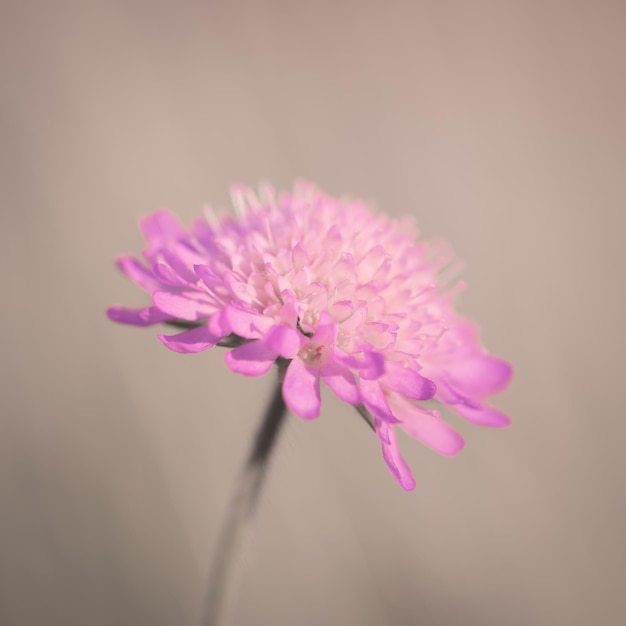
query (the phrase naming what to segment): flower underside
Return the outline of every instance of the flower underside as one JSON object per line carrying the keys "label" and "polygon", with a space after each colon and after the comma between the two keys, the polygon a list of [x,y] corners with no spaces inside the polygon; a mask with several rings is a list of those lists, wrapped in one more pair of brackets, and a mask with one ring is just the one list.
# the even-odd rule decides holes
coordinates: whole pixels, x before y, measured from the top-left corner
{"label": "flower underside", "polygon": [[122,256],[117,262],[122,271],[152,295],[152,305],[139,309],[112,306],[107,313],[115,321],[140,326],[167,323],[182,329],[178,334],[158,336],[166,347],[180,353],[196,353],[220,344],[228,349],[224,358],[231,371],[250,376],[264,375],[279,358],[289,361],[283,380],[283,397],[290,411],[304,419],[318,418],[321,409],[320,386],[322,381],[338,398],[354,406],[370,420],[381,443],[384,459],[399,484],[408,491],[416,485],[410,470],[400,454],[396,438],[397,427],[443,455],[454,455],[463,448],[463,438],[441,419],[439,411],[426,409],[419,401],[434,399],[476,424],[504,427],[510,419],[484,401],[505,387],[511,376],[511,365],[484,352],[475,327],[456,313],[451,302],[459,286],[442,284],[440,273],[454,261],[446,245],[420,242],[410,220],[397,221],[372,213],[362,201],[332,199],[310,184],[298,184],[293,193],[276,196],[270,186],[261,187],[258,194],[239,186],[232,191],[236,215],[219,215],[210,209],[186,231],[168,211],[160,210],[142,220],[141,227],[148,244],[141,260]]}

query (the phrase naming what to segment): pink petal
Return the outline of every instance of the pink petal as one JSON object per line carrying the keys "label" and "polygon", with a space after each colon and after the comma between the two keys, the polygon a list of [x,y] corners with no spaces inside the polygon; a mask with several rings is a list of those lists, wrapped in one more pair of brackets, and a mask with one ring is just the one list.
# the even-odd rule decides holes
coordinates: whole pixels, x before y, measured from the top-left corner
{"label": "pink petal", "polygon": [[234,306],[227,306],[224,310],[224,314],[233,332],[241,337],[253,339],[260,338],[270,329],[273,324],[272,320],[256,313],[244,310]]}
{"label": "pink petal", "polygon": [[156,263],[153,268],[154,274],[163,284],[174,287],[189,287],[190,283],[182,277],[169,266],[161,263]]}
{"label": "pink petal", "polygon": [[376,427],[377,433],[381,441],[381,445],[384,459],[393,476],[403,489],[407,491],[413,490],[416,485],[415,480],[409,467],[401,455],[398,445],[394,426],[381,422]]}
{"label": "pink petal", "polygon": [[256,340],[238,347],[225,354],[225,362],[231,371],[248,376],[262,376],[270,370],[278,355],[275,351],[270,348],[262,341]]}
{"label": "pink petal", "polygon": [[388,404],[380,385],[377,381],[364,379],[359,379],[359,385],[364,404],[373,416],[389,423],[398,423],[399,421],[393,414]]}
{"label": "pink petal", "polygon": [[117,264],[121,271],[129,277],[133,281],[144,289],[149,292],[162,288],[162,286],[159,281],[154,275],[153,272],[137,259],[129,256],[122,256],[117,259]]}
{"label": "pink petal", "polygon": [[476,424],[493,427],[503,427],[509,425],[511,420],[508,416],[495,408],[484,405],[482,406],[472,407],[465,404],[455,404],[451,407],[463,417]]}
{"label": "pink petal", "polygon": [[307,420],[317,418],[320,413],[321,405],[319,375],[319,368],[309,367],[303,363],[298,359],[294,359],[287,368],[283,384],[283,396],[287,406],[291,412],[300,417]]}
{"label": "pink petal", "polygon": [[108,309],[106,313],[111,320],[121,323],[143,327],[152,325],[163,322],[172,321],[172,317],[152,306],[143,308],[133,309],[120,306],[113,306]]}
{"label": "pink petal", "polygon": [[394,394],[389,396],[389,403],[394,413],[402,422],[399,426],[408,434],[439,453],[448,456],[454,456],[464,448],[464,440],[460,435],[440,418],[437,411],[428,411],[400,396]]}
{"label": "pink petal", "polygon": [[405,367],[400,363],[387,361],[385,375],[380,379],[383,386],[404,396],[418,400],[424,400],[432,398],[435,395],[437,388],[434,382],[422,376],[412,369]]}
{"label": "pink petal", "polygon": [[506,361],[486,355],[478,355],[467,358],[459,358],[444,366],[450,376],[452,385],[471,397],[483,397],[500,392],[507,386],[512,376],[512,366]]}
{"label": "pink petal", "polygon": [[205,301],[199,292],[190,292],[192,291],[174,293],[163,291],[157,291],[152,294],[154,305],[165,313],[175,318],[190,321],[197,321],[207,319],[214,312],[216,307]]}
{"label": "pink petal", "polygon": [[358,371],[361,379],[366,379],[370,380],[379,378],[385,372],[385,360],[383,355],[379,353],[368,351],[359,353],[359,358],[353,354],[348,354],[340,350],[336,350],[335,359],[340,363],[345,366]]}
{"label": "pink petal", "polygon": [[180,353],[195,353],[203,351],[214,346],[222,337],[217,337],[210,332],[206,325],[203,325],[175,335],[168,336],[164,335],[158,335],[158,337],[165,346],[171,350]]}
{"label": "pink petal", "polygon": [[297,354],[300,349],[308,339],[297,329],[290,326],[278,326],[271,329],[268,333],[266,339],[266,343],[277,353],[284,358],[289,359],[293,359]]}
{"label": "pink petal", "polygon": [[321,377],[324,382],[335,394],[340,399],[350,404],[355,405],[362,402],[361,394],[353,374],[350,369],[346,368],[335,362],[329,361],[321,367]]}
{"label": "pink petal", "polygon": [[145,238],[153,249],[159,249],[167,246],[169,243],[185,237],[186,235],[184,230],[176,218],[166,210],[161,209],[141,220],[140,226]]}
{"label": "pink petal", "polygon": [[224,337],[232,333],[232,329],[225,314],[223,309],[210,316],[208,323],[208,327],[214,334],[223,336]]}

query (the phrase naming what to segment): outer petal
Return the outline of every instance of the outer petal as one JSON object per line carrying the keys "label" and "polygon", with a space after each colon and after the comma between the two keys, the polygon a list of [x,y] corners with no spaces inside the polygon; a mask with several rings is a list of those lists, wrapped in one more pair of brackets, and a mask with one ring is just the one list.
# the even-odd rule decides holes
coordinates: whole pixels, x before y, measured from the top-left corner
{"label": "outer petal", "polygon": [[328,385],[338,398],[352,405],[356,405],[362,402],[362,397],[353,374],[351,370],[333,361],[329,361],[321,367],[321,377],[325,384]]}
{"label": "outer petal", "polygon": [[394,394],[389,396],[389,403],[395,414],[402,422],[399,426],[408,434],[439,453],[444,455],[451,456],[455,455],[463,449],[464,443],[463,437],[441,419],[437,411],[428,411],[401,396]]}
{"label": "outer petal", "polygon": [[289,359],[293,359],[297,354],[300,349],[308,339],[297,329],[290,326],[276,326],[269,331],[266,338],[267,345],[271,347],[277,353],[284,358]]}
{"label": "outer petal", "polygon": [[473,397],[483,397],[500,392],[506,387],[512,376],[512,366],[506,361],[486,355],[476,355],[471,357],[454,359],[444,367],[452,379],[452,385],[464,393]]}
{"label": "outer petal", "polygon": [[109,319],[121,323],[143,327],[173,320],[172,316],[165,313],[153,306],[143,308],[133,309],[120,306],[112,306],[106,312]]}
{"label": "outer petal", "polygon": [[388,423],[398,423],[399,421],[393,414],[388,404],[379,382],[360,378],[359,384],[364,404],[374,417]]}
{"label": "outer petal", "polygon": [[154,276],[153,272],[137,259],[130,256],[122,256],[117,259],[117,264],[121,271],[129,277],[134,282],[149,292],[162,288],[160,281]]}
{"label": "outer petal", "polygon": [[434,382],[420,375],[416,371],[406,367],[397,362],[391,362],[387,361],[385,375],[380,379],[383,386],[404,396],[418,400],[424,400],[432,398],[435,395],[437,388]]}
{"label": "outer petal", "polygon": [[162,311],[175,318],[190,321],[197,321],[207,319],[211,314],[215,312],[215,307],[203,299],[201,293],[191,291],[174,293],[165,291],[155,291],[152,296],[155,306]]}
{"label": "outer petal", "polygon": [[463,417],[476,424],[493,427],[503,427],[509,425],[511,421],[509,417],[495,408],[484,405],[477,405],[473,407],[465,404],[456,404],[451,407]]}
{"label": "outer petal", "polygon": [[298,359],[294,359],[290,364],[287,369],[283,383],[283,397],[289,409],[296,415],[304,419],[314,419],[318,417],[320,413],[321,405],[319,375],[319,368],[309,367],[303,363]]}
{"label": "outer petal", "polygon": [[245,338],[256,339],[262,337],[271,327],[274,321],[261,315],[229,305],[224,310],[224,314],[233,332],[238,335]]}
{"label": "outer petal", "polygon": [[409,491],[414,489],[416,485],[415,480],[409,467],[401,455],[398,445],[394,426],[382,422],[376,423],[376,431],[381,441],[381,445],[384,458],[387,465],[394,477],[403,489]]}
{"label": "outer petal", "polygon": [[[156,263],[153,267],[153,274],[164,284],[173,287],[193,287],[193,284],[183,278],[169,266],[161,263]],[[158,290],[158,287],[154,288]]]}
{"label": "outer petal", "polygon": [[157,249],[165,247],[171,242],[184,238],[186,234],[184,230],[176,218],[167,210],[161,209],[146,217],[141,220],[140,226],[144,236],[152,248]]}
{"label": "outer petal", "polygon": [[214,346],[222,337],[214,336],[205,324],[196,328],[174,335],[169,336],[163,335],[158,335],[158,337],[165,346],[174,351],[180,353],[195,353],[203,351]]}
{"label": "outer petal", "polygon": [[225,354],[224,358],[227,365],[231,371],[249,376],[261,376],[268,372],[271,368],[278,355],[275,351],[270,348],[261,340],[256,340],[238,347]]}

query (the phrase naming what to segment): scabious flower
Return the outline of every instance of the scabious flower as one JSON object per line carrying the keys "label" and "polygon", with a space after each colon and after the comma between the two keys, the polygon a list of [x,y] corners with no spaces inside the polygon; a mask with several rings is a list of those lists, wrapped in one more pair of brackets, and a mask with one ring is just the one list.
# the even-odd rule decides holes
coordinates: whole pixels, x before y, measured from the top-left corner
{"label": "scabious flower", "polygon": [[419,403],[431,399],[449,407],[473,423],[498,427],[508,424],[509,418],[485,402],[487,397],[504,389],[512,375],[510,365],[485,353],[474,326],[455,312],[451,303],[459,285],[443,285],[439,275],[454,259],[445,245],[420,242],[410,220],[397,221],[373,213],[362,201],[330,198],[311,184],[299,183],[292,192],[276,196],[272,188],[263,185],[257,194],[245,187],[235,187],[232,194],[236,215],[219,215],[210,209],[186,231],[172,214],[162,209],[143,219],[140,226],[148,243],[143,261],[124,255],[117,262],[123,272],[152,295],[152,305],[138,309],[111,307],[107,313],[114,321],[141,326],[167,322],[188,329],[173,335],[158,335],[165,346],[178,353],[197,353],[219,344],[231,349],[224,355],[227,366],[234,372],[250,376],[264,375],[279,358],[288,363],[282,386],[284,401],[294,414],[309,421],[320,416],[320,383],[327,385],[338,398],[356,407],[370,420],[381,443],[384,458],[395,479],[406,490],[414,489],[415,481],[397,446],[397,427],[443,455],[455,455],[464,446],[463,438],[441,419],[439,411]]}

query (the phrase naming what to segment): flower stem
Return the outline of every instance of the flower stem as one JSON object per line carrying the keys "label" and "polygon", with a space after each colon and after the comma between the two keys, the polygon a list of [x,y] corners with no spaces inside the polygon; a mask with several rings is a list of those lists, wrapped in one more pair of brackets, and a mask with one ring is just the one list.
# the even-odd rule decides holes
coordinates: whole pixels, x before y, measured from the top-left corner
{"label": "flower stem", "polygon": [[205,601],[202,626],[218,626],[222,623],[234,582],[236,565],[247,534],[262,485],[270,456],[287,413],[282,394],[282,384],[286,363],[280,358],[278,362],[279,373],[278,382],[260,427],[256,435],[238,483],[226,517],[219,535],[216,551],[209,579],[209,585]]}

